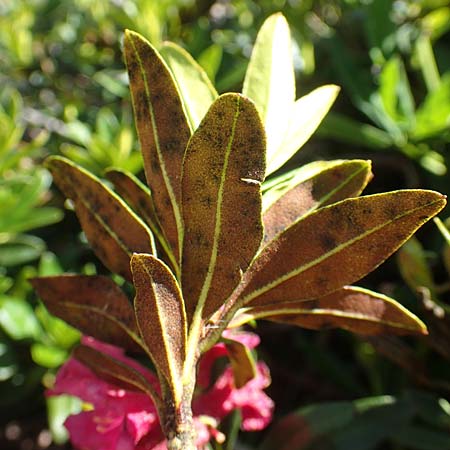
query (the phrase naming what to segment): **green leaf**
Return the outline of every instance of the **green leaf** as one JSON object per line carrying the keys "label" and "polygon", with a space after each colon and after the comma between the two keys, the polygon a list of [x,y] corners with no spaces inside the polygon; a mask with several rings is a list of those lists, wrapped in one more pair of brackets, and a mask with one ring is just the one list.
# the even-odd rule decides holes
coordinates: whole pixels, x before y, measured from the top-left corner
{"label": "green leaf", "polygon": [[63,364],[68,357],[69,356],[67,351],[56,346],[46,345],[42,343],[38,342],[32,345],[30,349],[32,360],[37,364],[47,368],[56,368]]}
{"label": "green leaf", "polygon": [[236,388],[241,388],[256,376],[256,364],[249,348],[242,343],[238,341],[230,339],[225,339],[224,341],[232,367],[235,385]]}
{"label": "green leaf", "polygon": [[341,328],[358,334],[367,335],[395,334],[399,335],[416,333],[421,334],[427,334],[427,329],[423,322],[396,301],[384,295],[364,289],[355,287],[345,287],[326,296],[313,300],[284,303],[252,308],[245,311],[241,319],[237,316],[235,322],[242,323],[249,320],[262,319],[295,325],[305,328],[314,329]]}
{"label": "green leaf", "polygon": [[161,54],[170,68],[176,82],[185,107],[187,116],[192,130],[196,129],[205,115],[211,105],[218,96],[217,92],[203,69],[192,57],[186,50],[174,43],[165,41],[160,49]]}
{"label": "green leaf", "polygon": [[35,236],[27,235],[20,235],[8,237],[8,234],[6,237],[6,242],[0,242],[0,266],[7,267],[20,265],[38,258],[45,250],[45,242],[41,239]]}
{"label": "green leaf", "polygon": [[79,331],[57,317],[51,315],[41,302],[35,309],[35,313],[41,325],[50,339],[60,348],[69,349],[80,340],[81,335]]}
{"label": "green leaf", "polygon": [[260,114],[265,127],[267,138],[267,173],[273,172],[273,161],[286,133],[295,98],[295,83],[289,26],[281,12],[269,17],[264,23],[258,33],[247,70],[243,87],[243,94],[253,100]]}
{"label": "green leaf", "polygon": [[182,162],[186,146],[191,134],[178,90],[169,69],[154,48],[139,34],[126,30],[124,44],[125,56],[129,75],[134,111],[144,164],[147,181],[152,193],[156,210],[162,230],[178,261],[179,260],[183,231],[180,206],[181,202],[181,182]]}
{"label": "green leaf", "polygon": [[52,434],[53,441],[57,444],[62,444],[67,442],[69,436],[67,430],[64,425],[65,420],[71,415],[77,414],[82,411],[82,401],[77,397],[66,395],[60,395],[58,396],[52,396],[46,397],[49,427]]}
{"label": "green leaf", "polygon": [[[265,242],[272,240],[277,234],[291,225],[301,217],[323,206],[331,204],[349,197],[356,197],[360,194],[372,177],[370,161],[354,160],[350,161],[335,161],[335,164],[326,166],[323,170],[313,174],[310,178],[302,179],[297,185],[290,180],[287,189],[263,214]],[[284,191],[283,184],[279,190]]]}
{"label": "green leaf", "polygon": [[138,335],[138,331],[133,309],[128,299],[118,286],[110,279],[104,276],[60,275],[62,276],[40,277],[30,279],[31,283],[49,311],[71,325],[77,328],[83,333],[105,342],[135,351],[142,351],[142,343]]}
{"label": "green leaf", "polygon": [[185,226],[182,266],[182,285],[188,318],[192,318],[195,311],[206,318],[220,307],[240,281],[243,272],[249,265],[261,242],[263,230],[260,216],[261,206],[260,186],[264,178],[265,160],[264,131],[254,104],[238,94],[225,94],[215,102],[189,142],[184,162],[183,181],[183,218]]}
{"label": "green leaf", "polygon": [[7,296],[0,296],[0,326],[6,334],[15,340],[28,339],[37,339],[42,335],[42,330],[31,306],[26,300]]}
{"label": "green leaf", "polygon": [[415,231],[444,207],[446,203],[445,197],[437,192],[424,190],[402,190],[352,199],[348,199],[320,209],[304,217],[282,233],[262,250],[246,274],[246,278],[240,301],[244,304],[261,305],[318,298],[356,281],[374,269],[403,244]]}
{"label": "green leaf", "polygon": [[371,148],[376,150],[388,148],[395,144],[392,137],[387,132],[368,124],[359,122],[348,117],[332,112],[330,112],[324,119],[317,131],[319,136],[336,139],[342,142],[349,143],[355,145]]}
{"label": "green leaf", "polygon": [[413,292],[417,292],[418,289],[424,287],[433,292],[435,291],[435,286],[432,273],[427,261],[425,251],[419,241],[413,237],[401,247],[397,255],[397,260],[402,277]]}
{"label": "green leaf", "polygon": [[433,91],[428,94],[423,102],[417,110],[416,115],[416,127],[412,136],[413,139],[418,140],[422,140],[434,137],[445,130],[448,130],[448,126],[450,118],[450,72],[442,77],[440,85]]}
{"label": "green leaf", "polygon": [[139,331],[146,345],[148,352],[159,372],[163,373],[173,391],[176,402],[180,402],[183,388],[181,380],[186,351],[187,327],[183,298],[177,282],[174,276],[166,265],[151,255],[139,254],[134,254],[131,263],[136,294],[134,304]]}
{"label": "green leaf", "polygon": [[97,256],[111,271],[116,273],[131,281],[130,259],[133,252],[138,251],[153,253],[154,249],[153,236],[150,230],[134,212],[127,206],[125,202],[96,177],[80,167],[61,157],[52,157],[47,160],[47,164],[53,175],[55,182],[68,198],[72,199],[75,205],[75,210],[88,240]]}
{"label": "green leaf", "polygon": [[105,380],[122,387],[126,389],[137,390],[146,393],[158,406],[159,396],[156,392],[156,387],[151,384],[143,374],[124,362],[117,360],[112,356],[101,352],[89,346],[80,345],[73,350],[73,357],[88,367]]}
{"label": "green leaf", "polygon": [[268,175],[274,172],[286,162],[301,148],[317,129],[333,104],[339,92],[340,88],[334,85],[325,85],[316,89],[295,101],[288,119],[288,126],[284,133],[284,137],[278,148],[268,154],[268,158],[266,174]]}

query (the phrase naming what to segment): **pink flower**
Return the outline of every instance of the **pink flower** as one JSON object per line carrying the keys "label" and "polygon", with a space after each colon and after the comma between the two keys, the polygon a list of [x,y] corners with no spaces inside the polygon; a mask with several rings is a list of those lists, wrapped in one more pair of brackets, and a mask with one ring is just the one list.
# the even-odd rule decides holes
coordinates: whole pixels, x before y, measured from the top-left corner
{"label": "pink flower", "polygon": [[[57,375],[54,388],[48,391],[48,395],[70,394],[78,397],[93,408],[70,417],[65,421],[74,448],[82,450],[167,450],[166,444],[160,427],[156,409],[150,398],[141,392],[122,389],[100,378],[93,372],[74,358],[70,358],[61,368]],[[218,423],[233,410],[240,409],[243,420],[241,426],[243,430],[259,430],[267,426],[272,417],[273,402],[263,391],[270,383],[270,375],[267,366],[261,362],[257,363],[257,375],[239,390],[235,387],[231,368],[227,367],[215,381],[211,380],[212,369],[217,359],[227,355],[225,344],[219,343],[206,353],[200,361],[198,377],[199,392],[195,396],[193,405],[194,419],[197,435],[197,447],[202,448],[212,439],[219,441],[223,440],[223,436],[217,429]],[[138,370],[157,388],[157,378],[153,373],[125,355],[122,349],[85,337],[83,343],[112,356]],[[237,340],[251,349],[259,345],[259,339],[255,334],[247,333],[225,332],[227,338]]]}

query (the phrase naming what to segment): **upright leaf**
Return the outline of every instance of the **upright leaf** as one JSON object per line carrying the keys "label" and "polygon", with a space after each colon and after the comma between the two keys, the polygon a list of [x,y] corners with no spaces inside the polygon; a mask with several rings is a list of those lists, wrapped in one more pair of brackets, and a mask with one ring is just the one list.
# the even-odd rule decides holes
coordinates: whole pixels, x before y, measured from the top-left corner
{"label": "upright leaf", "polygon": [[140,254],[134,254],[131,264],[136,291],[135,304],[136,318],[141,335],[156,367],[166,378],[174,393],[176,400],[180,402],[182,389],[181,379],[186,350],[186,337],[187,331],[184,304],[181,293],[175,278],[168,268],[161,261],[150,255]]}
{"label": "upright leaf", "polygon": [[190,136],[190,131],[178,90],[168,68],[151,44],[138,34],[128,30],[125,33],[124,47],[137,128],[144,160],[144,165],[147,181],[152,193],[157,213],[162,230],[178,261],[183,232],[180,209],[182,161],[185,149]]}
{"label": "upright leaf", "polygon": [[75,203],[75,210],[88,240],[93,250],[107,268],[118,274],[131,281],[130,259],[133,252],[144,252],[153,253],[154,249],[153,236],[150,230],[128,206],[120,198],[95,176],[64,158],[58,157],[52,157],[47,160],[47,165],[52,173],[55,182],[65,195]]}
{"label": "upright leaf", "polygon": [[262,237],[260,185],[264,179],[265,159],[264,131],[257,112],[252,102],[238,94],[225,94],[215,102],[192,137],[186,152],[183,175],[183,216],[185,227],[182,266],[182,285],[188,315],[191,319],[195,311],[203,311],[203,316],[207,317],[220,307],[237,285],[260,245]]}
{"label": "upright leaf", "polygon": [[258,34],[253,50],[246,74],[242,93],[254,101],[264,123],[267,136],[267,172],[272,173],[272,160],[283,140],[287,127],[292,107],[295,100],[295,83],[289,26],[281,12],[271,16],[265,21]]}
{"label": "upright leaf", "polygon": [[246,284],[241,295],[241,300],[244,304],[259,305],[310,299],[323,296],[347,284],[353,283],[374,269],[389,256],[422,225],[441,210],[446,205],[445,197],[437,192],[422,190],[402,190],[345,200],[320,209],[306,216],[282,233],[261,251],[246,275]]}
{"label": "upright leaf", "polygon": [[396,301],[381,294],[360,288],[350,286],[345,287],[326,296],[313,300],[284,303],[250,308],[240,318],[236,316],[235,325],[242,323],[249,320],[262,319],[289,324],[311,329],[341,328],[364,335],[398,334],[398,335],[415,333],[426,334],[426,327],[423,322]]}
{"label": "upright leaf", "polygon": [[161,54],[170,68],[176,82],[185,107],[187,116],[192,130],[196,129],[211,105],[218,96],[216,90],[203,69],[192,57],[186,50],[174,43],[165,41],[160,49]]}
{"label": "upright leaf", "polygon": [[86,334],[102,341],[128,349],[142,351],[141,347],[142,343],[138,335],[138,331],[133,309],[128,299],[118,286],[109,278],[101,276],[62,275],[36,278],[30,279],[31,283],[50,312]]}
{"label": "upright leaf", "polygon": [[263,215],[264,231],[264,242],[270,241],[274,236],[288,227],[304,215],[324,206],[331,204],[349,197],[355,197],[359,195],[372,177],[370,161],[354,160],[352,161],[343,161],[330,167],[295,185],[285,192],[278,200],[273,203]]}
{"label": "upright leaf", "polygon": [[325,85],[316,89],[295,101],[288,118],[287,127],[284,131],[283,140],[275,151],[268,156],[267,171],[267,175],[272,173],[279,168],[293,156],[308,140],[316,130],[332,106],[339,92],[340,88],[334,85]]}

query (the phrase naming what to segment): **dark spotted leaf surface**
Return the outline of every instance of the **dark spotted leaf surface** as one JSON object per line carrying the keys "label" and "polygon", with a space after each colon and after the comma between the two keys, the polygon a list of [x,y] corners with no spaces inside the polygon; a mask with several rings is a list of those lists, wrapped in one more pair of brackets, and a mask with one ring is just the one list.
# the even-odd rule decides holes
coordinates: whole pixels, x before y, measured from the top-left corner
{"label": "dark spotted leaf surface", "polygon": [[264,178],[265,162],[265,144],[263,127],[253,103],[239,94],[225,94],[216,100],[190,141],[185,155],[182,185],[183,189],[183,216],[185,227],[182,264],[182,285],[188,316],[192,317],[196,308],[206,317],[218,309],[240,281],[242,272],[248,267],[261,242],[263,231],[260,214],[261,208],[260,185]]}
{"label": "dark spotted leaf surface", "polygon": [[256,364],[249,348],[242,343],[238,341],[230,339],[226,339],[224,340],[228,353],[228,357],[230,360],[232,367],[235,385],[239,389],[256,376]]}
{"label": "dark spotted leaf surface", "polygon": [[306,216],[282,233],[263,249],[247,273],[240,302],[254,306],[318,298],[356,281],[374,269],[403,244],[415,231],[444,207],[446,202],[445,197],[433,191],[419,190],[405,190],[345,200],[320,209]]}
{"label": "dark spotted leaf surface", "polygon": [[251,308],[244,313],[240,319],[236,317],[235,324],[254,319],[263,319],[290,324],[312,329],[341,328],[363,335],[398,334],[426,334],[426,327],[422,321],[396,301],[381,294],[357,287],[346,287],[319,299],[278,304]]}
{"label": "dark spotted leaf surface", "polygon": [[168,67],[151,44],[140,35],[126,29],[124,43],[125,57],[130,81],[130,85],[137,129],[144,161],[144,165],[147,181],[152,193],[156,210],[162,230],[175,255],[179,260],[179,249],[182,239],[182,225],[180,207],[182,162],[186,146],[191,134],[179,93]]}
{"label": "dark spotted leaf surface", "polygon": [[114,188],[118,193],[130,206],[149,226],[156,238],[155,244],[158,254],[163,256],[166,261],[170,261],[171,266],[177,273],[179,265],[176,258],[166,240],[161,230],[158,217],[157,217],[151,192],[140,180],[130,173],[119,170],[109,170],[106,174],[107,178],[114,184]]}
{"label": "dark spotted leaf surface", "polygon": [[145,377],[145,376],[132,367],[110,355],[105,354],[89,346],[81,345],[74,349],[73,356],[79,361],[88,367],[98,375],[107,381],[126,389],[137,390],[145,393],[151,397],[154,401],[158,401],[159,397],[156,393],[156,389]]}
{"label": "dark spotted leaf surface", "polygon": [[176,279],[165,264],[151,255],[134,254],[131,264],[136,291],[135,304],[136,317],[140,333],[148,349],[153,362],[160,372],[164,374],[175,395],[176,400],[179,401],[182,390],[181,378],[186,351],[186,320],[183,300]]}
{"label": "dark spotted leaf surface", "polygon": [[354,160],[352,161],[344,161],[320,172],[294,186],[270,206],[263,215],[264,231],[264,241],[268,242],[302,216],[319,208],[350,197],[355,197],[360,194],[372,177],[370,161]]}
{"label": "dark spotted leaf surface", "polygon": [[74,202],[76,213],[92,249],[107,268],[131,281],[130,259],[133,252],[142,252],[153,253],[154,249],[153,236],[150,230],[134,212],[130,209],[126,203],[97,178],[85,170],[64,158],[58,157],[50,157],[46,163],[52,174],[55,182],[68,198]]}
{"label": "dark spotted leaf surface", "polygon": [[67,275],[32,278],[31,283],[50,312],[77,328],[85,334],[108,343],[119,346],[126,349],[142,351],[141,344],[133,309],[128,299],[118,286],[109,277],[99,276]]}

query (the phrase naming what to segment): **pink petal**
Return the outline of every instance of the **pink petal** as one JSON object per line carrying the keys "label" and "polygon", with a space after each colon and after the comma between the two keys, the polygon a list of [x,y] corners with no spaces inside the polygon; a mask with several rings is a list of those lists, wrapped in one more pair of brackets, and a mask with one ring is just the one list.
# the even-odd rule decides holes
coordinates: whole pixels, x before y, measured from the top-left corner
{"label": "pink petal", "polygon": [[[65,421],[65,425],[69,432],[71,441],[74,447],[85,450],[116,450],[118,442],[122,434],[122,423],[119,417],[110,417],[110,418],[98,416],[96,412],[90,411],[71,416]],[[131,450],[134,448],[129,446],[122,447],[126,450]],[[131,439],[128,443],[132,444]]]}
{"label": "pink petal", "polygon": [[237,341],[241,343],[250,349],[253,349],[259,345],[260,341],[259,336],[255,334],[250,332],[239,331],[232,329],[224,330],[222,335],[228,339]]}

